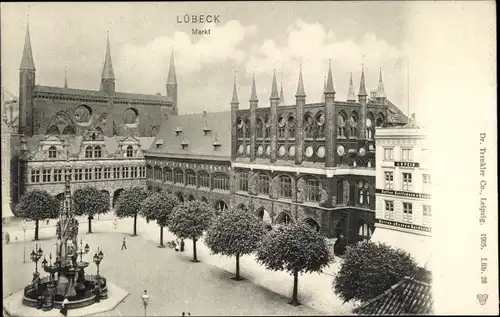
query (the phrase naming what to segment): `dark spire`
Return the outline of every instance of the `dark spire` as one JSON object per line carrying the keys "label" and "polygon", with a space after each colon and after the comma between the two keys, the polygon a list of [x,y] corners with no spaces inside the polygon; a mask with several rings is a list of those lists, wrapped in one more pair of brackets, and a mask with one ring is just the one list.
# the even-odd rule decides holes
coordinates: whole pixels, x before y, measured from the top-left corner
{"label": "dark spire", "polygon": [[303,82],[302,67],[302,65],[300,65],[300,67],[298,83],[296,95],[296,97],[304,97],[306,96]]}
{"label": "dark spire", "polygon": [[356,96],[354,91],[352,75],[352,71],[350,74],[350,81],[348,93],[347,97],[347,101],[356,101]]}
{"label": "dark spire", "polygon": [[365,86],[365,79],[364,72],[364,68],[362,65],[362,70],[360,82],[360,87],[359,91],[358,96],[367,96],[367,94]]}
{"label": "dark spire", "polygon": [[255,101],[255,102],[258,101],[256,90],[255,79],[255,74],[253,74],[252,89],[251,94],[249,102],[250,100],[250,102]]}
{"label": "dark spire", "polygon": [[377,98],[386,98],[386,95],[384,90],[384,86],[382,78],[382,69],[380,68],[379,78],[377,90],[376,95]]}
{"label": "dark spire", "polygon": [[177,85],[176,73],[175,71],[174,52],[173,47],[172,47],[170,63],[168,76],[167,80],[167,84],[173,85]]}
{"label": "dark spire", "polygon": [[282,81],[281,79],[280,96],[280,101],[279,105],[282,106],[284,106],[285,102],[284,104],[284,99],[283,86]]}
{"label": "dark spire", "polygon": [[30,34],[29,24],[29,20],[28,19],[26,30],[25,40],[23,53],[21,62],[20,66],[20,70],[30,70],[35,71],[34,59],[33,58],[31,43]]}
{"label": "dark spire", "polygon": [[231,103],[233,104],[237,104],[239,103],[238,99],[236,83],[236,76],[234,76],[233,93]]}
{"label": "dark spire", "polygon": [[272,89],[270,99],[277,99],[279,100],[278,90],[277,89],[276,74],[275,69],[273,75]]}
{"label": "dark spire", "polygon": [[64,88],[68,88],[67,75],[67,66],[65,66],[65,70],[64,83]]}
{"label": "dark spire", "polygon": [[105,79],[115,79],[112,62],[111,57],[110,49],[109,34],[109,30],[107,36],[107,40],[106,51],[105,60],[102,72],[102,78]]}
{"label": "dark spire", "polygon": [[331,68],[331,60],[329,60],[329,67],[327,80],[327,84],[325,89],[325,93],[335,93],[334,87],[333,84],[333,78]]}

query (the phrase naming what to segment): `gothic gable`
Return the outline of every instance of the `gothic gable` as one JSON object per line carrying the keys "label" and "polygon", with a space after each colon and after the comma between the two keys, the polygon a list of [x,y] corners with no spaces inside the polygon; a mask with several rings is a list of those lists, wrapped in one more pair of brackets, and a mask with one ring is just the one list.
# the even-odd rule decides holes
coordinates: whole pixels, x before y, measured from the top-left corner
{"label": "gothic gable", "polygon": [[56,113],[50,120],[46,130],[46,134],[75,134],[75,126],[73,121],[69,115],[65,111],[61,110]]}

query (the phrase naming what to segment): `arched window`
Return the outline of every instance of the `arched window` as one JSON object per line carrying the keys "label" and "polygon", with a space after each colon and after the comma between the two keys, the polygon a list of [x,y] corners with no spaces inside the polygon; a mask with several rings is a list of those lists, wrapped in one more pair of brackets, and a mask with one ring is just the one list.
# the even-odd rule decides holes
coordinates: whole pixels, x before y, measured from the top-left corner
{"label": "arched window", "polygon": [[85,158],[92,158],[93,151],[91,146],[87,146],[85,150]]}
{"label": "arched window", "polygon": [[319,183],[320,182],[316,179],[310,178],[312,179],[306,179],[305,184],[305,195],[304,197],[306,201],[317,202],[321,201],[320,200]]}
{"label": "arched window", "polygon": [[379,113],[377,117],[376,123],[376,127],[382,127],[385,121],[385,116],[381,113]]}
{"label": "arched window", "polygon": [[271,126],[270,118],[268,117],[266,117],[264,122],[265,128],[265,133],[264,137],[266,138],[270,138]]}
{"label": "arched window", "polygon": [[221,190],[225,191],[229,190],[229,178],[227,175],[221,174],[217,174],[213,176],[213,186],[212,188],[216,190]]}
{"label": "arched window", "polygon": [[169,167],[165,167],[163,171],[163,181],[166,182],[172,182],[173,177],[172,176],[172,171]]}
{"label": "arched window", "polygon": [[337,121],[338,137],[342,137],[342,138],[346,137],[346,117],[342,112],[338,114]]}
{"label": "arched window", "polygon": [[56,158],[57,156],[57,151],[55,146],[50,146],[48,151],[49,157],[50,158]]}
{"label": "arched window", "polygon": [[180,169],[176,169],[174,172],[174,182],[178,184],[184,184],[184,172]]}
{"label": "arched window", "polygon": [[250,138],[250,120],[248,119],[246,119],[245,122],[244,132],[245,138]]}
{"label": "arched window", "polygon": [[295,120],[294,116],[290,115],[288,118],[288,138],[295,138]]}
{"label": "arched window", "polygon": [[259,138],[259,139],[264,137],[263,132],[263,122],[261,118],[258,118],[256,121],[256,137]]}
{"label": "arched window", "polygon": [[244,124],[242,118],[238,118],[236,123],[237,125],[237,137],[239,138],[243,138],[244,136]]}
{"label": "arched window", "polygon": [[293,197],[292,196],[291,179],[289,176],[281,176],[280,179],[280,197],[289,198]]}
{"label": "arched window", "polygon": [[358,118],[356,112],[353,112],[351,115],[349,122],[349,136],[354,138],[357,137],[358,137],[358,128],[357,130]]}
{"label": "arched window", "polygon": [[374,137],[374,126],[373,128],[374,122],[373,115],[370,113],[369,112],[366,121],[366,135],[367,139],[373,139]]}
{"label": "arched window", "polygon": [[190,169],[186,171],[186,177],[187,185],[190,186],[197,186],[196,175],[196,173],[192,170]]}
{"label": "arched window", "polygon": [[154,169],[154,179],[157,180],[162,180],[162,170],[160,166],[155,166]]}
{"label": "arched window", "polygon": [[361,219],[359,223],[358,235],[361,240],[367,240],[371,237],[372,233],[372,231],[367,223],[363,222],[365,221]]}
{"label": "arched window", "polygon": [[94,149],[94,157],[99,158],[102,156],[102,151],[100,146],[96,146]]}
{"label": "arched window", "polygon": [[151,179],[153,178],[153,170],[152,166],[148,165],[146,167],[146,178]]}
{"label": "arched window", "polygon": [[130,145],[129,145],[126,150],[126,156],[129,157],[133,157],[133,147]]}
{"label": "arched window", "polygon": [[281,115],[278,120],[278,138],[280,139],[284,139],[286,136],[286,123],[287,121],[284,115]]}
{"label": "arched window", "polygon": [[259,174],[257,184],[257,189],[258,193],[268,195],[269,193],[269,176],[266,174]]}
{"label": "arched window", "polygon": [[203,188],[210,188],[210,178],[209,174],[205,171],[200,171],[198,174],[198,187]]}

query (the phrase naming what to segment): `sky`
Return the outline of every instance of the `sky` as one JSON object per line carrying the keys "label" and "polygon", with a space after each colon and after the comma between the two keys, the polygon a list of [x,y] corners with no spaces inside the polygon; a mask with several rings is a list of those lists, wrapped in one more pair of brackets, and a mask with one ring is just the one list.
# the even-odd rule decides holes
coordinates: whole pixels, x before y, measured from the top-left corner
{"label": "sky", "polygon": [[[28,12],[37,84],[51,86],[63,86],[65,66],[68,74],[69,88],[98,89],[105,52],[106,35],[109,30],[112,57],[116,80],[116,91],[151,94],[165,93],[165,86],[172,46],[174,50],[179,91],[178,104],[180,113],[229,110],[234,75],[236,79],[241,108],[248,108],[252,76],[255,72],[257,90],[260,106],[268,106],[273,73],[275,69],[279,85],[283,84],[285,104],[294,104],[300,65],[302,65],[307,102],[321,102],[325,77],[331,60],[337,100],[346,100],[350,72],[353,73],[355,91],[358,91],[361,65],[364,64],[367,88],[375,90],[381,67],[387,96],[405,112],[407,107],[407,65],[405,61],[405,2],[264,2],[212,2],[158,3],[2,3],[1,20],[2,86],[13,94],[18,95],[19,67],[23,47]],[[178,23],[178,17],[182,21],[185,15],[219,15],[219,23]],[[210,29],[210,35],[192,35],[192,28]]]}

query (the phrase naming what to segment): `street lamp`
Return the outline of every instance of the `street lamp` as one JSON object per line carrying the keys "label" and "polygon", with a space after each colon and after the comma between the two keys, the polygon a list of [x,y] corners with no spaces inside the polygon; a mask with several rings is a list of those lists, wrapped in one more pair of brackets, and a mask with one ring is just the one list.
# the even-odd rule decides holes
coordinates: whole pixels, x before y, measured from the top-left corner
{"label": "street lamp", "polygon": [[22,227],[23,229],[23,248],[24,246],[23,255],[23,263],[26,263],[26,228],[27,230],[26,220],[24,220],[23,223]]}
{"label": "street lamp", "polygon": [[145,291],[144,289],[144,292],[141,297],[142,297],[143,304],[144,308],[144,317],[147,317],[147,307],[149,300],[150,297],[149,296],[146,289]]}
{"label": "street lamp", "polygon": [[[38,273],[38,269],[37,268],[38,262],[42,256],[43,255],[43,251],[42,250],[40,245],[39,247],[36,243],[35,248],[32,252],[31,251],[30,257],[33,262],[35,262],[36,266],[35,268],[35,272]],[[36,250],[37,248],[38,246],[38,250]]]}
{"label": "street lamp", "polygon": [[99,277],[99,266],[104,257],[104,255],[101,249],[98,247],[97,251],[94,255],[93,258],[93,262],[96,264],[97,268],[97,277]]}
{"label": "street lamp", "polygon": [[89,252],[90,248],[87,242],[84,248],[83,245],[82,237],[80,243],[81,246],[79,251],[77,251],[77,254],[80,254],[80,262],[83,262],[83,254],[87,254]]}

